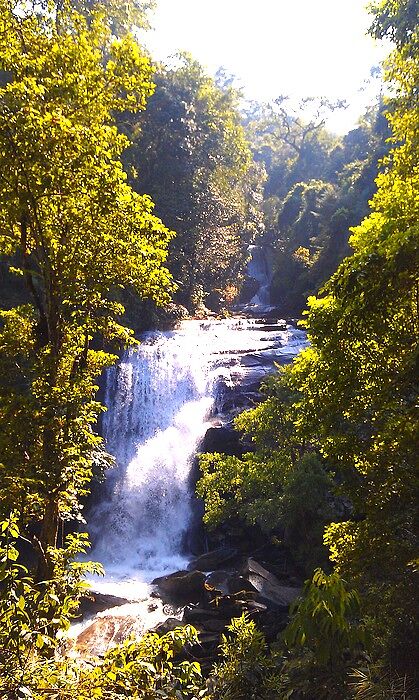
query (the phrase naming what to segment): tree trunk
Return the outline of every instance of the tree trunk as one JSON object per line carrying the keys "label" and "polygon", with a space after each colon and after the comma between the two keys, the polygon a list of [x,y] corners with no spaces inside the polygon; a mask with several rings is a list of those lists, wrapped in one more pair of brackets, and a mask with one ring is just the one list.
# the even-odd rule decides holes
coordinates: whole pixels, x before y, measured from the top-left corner
{"label": "tree trunk", "polygon": [[40,557],[38,562],[37,575],[37,580],[46,580],[51,578],[53,573],[53,564],[48,553],[48,547],[56,547],[57,541],[59,520],[58,511],[58,505],[57,501],[51,498],[46,502],[39,541]]}

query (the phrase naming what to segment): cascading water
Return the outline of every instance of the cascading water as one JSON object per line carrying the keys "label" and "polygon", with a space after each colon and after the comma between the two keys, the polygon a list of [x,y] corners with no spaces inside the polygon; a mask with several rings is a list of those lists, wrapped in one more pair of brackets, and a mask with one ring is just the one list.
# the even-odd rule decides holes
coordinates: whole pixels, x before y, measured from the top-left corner
{"label": "cascading water", "polygon": [[116,457],[117,467],[109,474],[108,487],[110,498],[102,503],[93,514],[93,539],[95,543],[94,556],[104,563],[109,572],[142,575],[148,580],[165,570],[174,570],[184,564],[183,542],[191,516],[191,490],[189,484],[191,459],[206,428],[206,420],[212,408],[211,376],[208,376],[201,336],[187,333],[148,334],[137,352],[129,354],[108,375],[106,400],[109,410],[104,422],[107,449]]}
{"label": "cascading water", "polygon": [[250,301],[248,306],[254,306],[261,309],[265,308],[269,308],[270,302],[270,293],[271,271],[266,254],[265,249],[259,246],[251,245],[248,252],[252,255],[247,267],[247,272],[248,276],[256,280],[259,284],[259,289]]}
{"label": "cascading water", "polygon": [[151,581],[155,576],[184,567],[186,563],[185,538],[191,520],[193,496],[190,475],[194,457],[208,426],[221,392],[240,384],[253,382],[272,369],[272,361],[295,355],[305,343],[305,333],[290,327],[273,331],[266,330],[255,320],[237,319],[207,322],[189,321],[173,332],[147,334],[137,351],[129,353],[107,375],[106,400],[108,410],[104,420],[104,432],[108,450],[116,457],[116,466],[109,471],[106,483],[107,496],[90,514],[90,529],[94,547],[91,557],[102,562],[106,568],[108,586],[100,589],[127,594],[127,588],[117,584]]}

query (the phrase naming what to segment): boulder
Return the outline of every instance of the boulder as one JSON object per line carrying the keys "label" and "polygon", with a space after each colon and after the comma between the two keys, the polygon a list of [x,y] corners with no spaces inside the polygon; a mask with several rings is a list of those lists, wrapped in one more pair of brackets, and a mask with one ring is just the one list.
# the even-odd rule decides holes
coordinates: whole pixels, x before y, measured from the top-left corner
{"label": "boulder", "polygon": [[227,565],[234,562],[237,558],[237,550],[230,547],[219,547],[219,548],[201,555],[191,561],[188,567],[188,570],[197,570],[206,572],[210,572],[222,568]]}
{"label": "boulder", "polygon": [[129,603],[130,601],[124,598],[108,594],[105,594],[93,591],[89,591],[88,597],[82,599],[78,611],[82,620],[85,616],[93,616],[100,612],[101,612],[110,608],[120,606]]}
{"label": "boulder", "polygon": [[228,582],[228,592],[232,594],[240,593],[245,592],[256,592],[255,587],[245,577],[238,574],[230,575]]}
{"label": "boulder", "polygon": [[203,619],[199,624],[199,628],[205,633],[220,633],[224,631],[227,623],[225,619],[213,618],[209,617]]}
{"label": "boulder", "polygon": [[219,427],[211,427],[207,430],[200,448],[200,452],[216,452],[234,456],[241,456],[242,452],[242,448],[240,442],[240,436],[234,429],[226,426]]}
{"label": "boulder", "polygon": [[243,577],[250,583],[257,592],[259,597],[262,601],[279,608],[283,609],[287,609],[290,605],[301,593],[300,587],[283,586],[277,578],[254,559],[248,558],[242,572]]}
{"label": "boulder", "polygon": [[80,654],[85,655],[103,656],[107,650],[120,643],[130,636],[131,634],[140,635],[143,630],[140,620],[134,616],[110,616],[98,618],[78,635],[75,642],[75,647]]}
{"label": "boulder", "polygon": [[215,619],[219,617],[219,611],[215,608],[207,608],[200,605],[192,605],[192,604],[185,607],[182,621],[185,623],[189,623],[193,625],[199,625],[202,621],[211,617]]}
{"label": "boulder", "polygon": [[272,354],[268,355],[261,352],[256,353],[250,353],[243,355],[240,359],[240,364],[245,367],[254,368],[261,368],[262,366],[269,365],[273,363],[275,359]]}
{"label": "boulder", "polygon": [[181,570],[169,575],[154,579],[152,583],[157,586],[161,595],[171,601],[179,603],[194,602],[198,602],[206,598],[206,593],[204,585],[205,579],[205,574],[200,571],[194,570]]}
{"label": "boulder", "polygon": [[209,574],[206,578],[205,585],[207,589],[215,589],[221,593],[226,594],[230,592],[229,587],[229,580],[231,576],[231,572],[223,570],[215,570]]}
{"label": "boulder", "polygon": [[169,617],[154,627],[153,631],[162,636],[172,631],[177,628],[182,626],[183,623],[178,619],[173,617]]}

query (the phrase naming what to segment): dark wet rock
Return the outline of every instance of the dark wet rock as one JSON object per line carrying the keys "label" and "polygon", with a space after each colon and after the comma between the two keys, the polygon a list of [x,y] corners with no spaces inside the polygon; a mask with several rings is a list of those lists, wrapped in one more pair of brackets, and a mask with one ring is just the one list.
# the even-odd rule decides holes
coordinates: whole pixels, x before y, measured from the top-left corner
{"label": "dark wet rock", "polygon": [[262,630],[268,643],[276,641],[279,633],[283,631],[289,622],[289,617],[286,611],[267,609],[267,611],[259,613],[257,623],[259,628]]}
{"label": "dark wet rock", "polygon": [[233,595],[216,596],[210,603],[210,607],[217,609],[220,617],[229,620],[233,617],[239,616],[242,614],[246,601]]}
{"label": "dark wet rock", "polygon": [[258,368],[263,366],[272,364],[275,360],[275,356],[271,354],[253,353],[249,353],[241,357],[240,364],[245,367]]}
{"label": "dark wet rock", "polygon": [[[201,632],[199,638],[199,644],[204,650],[208,650],[208,647],[210,647],[211,651],[214,652],[218,646],[220,639],[219,634],[215,634],[210,632]],[[208,658],[214,660],[214,655],[213,653]]]}
{"label": "dark wet rock", "polygon": [[194,570],[187,571],[183,570],[175,573],[154,579],[152,583],[158,587],[161,596],[178,603],[185,602],[198,602],[206,597],[206,592],[204,586],[205,578],[205,574],[200,571]]}
{"label": "dark wet rock", "polygon": [[221,426],[219,427],[211,427],[207,430],[200,448],[200,451],[204,453],[207,452],[211,453],[216,452],[234,456],[241,456],[244,451],[240,442],[240,437],[239,433],[229,426]]}
{"label": "dark wet rock", "polygon": [[221,593],[226,594],[230,593],[229,580],[231,577],[231,571],[219,570],[215,570],[208,575],[205,582],[206,589],[215,589]]}
{"label": "dark wet rock", "polygon": [[188,567],[188,570],[196,570],[208,572],[223,568],[228,564],[233,564],[237,559],[238,553],[236,549],[229,547],[219,547],[196,558],[191,561]]}
{"label": "dark wet rock", "polygon": [[277,578],[254,559],[249,558],[244,567],[242,573],[243,577],[251,584],[258,593],[259,597],[264,601],[267,601],[269,605],[273,605],[282,609],[286,610],[290,605],[301,593],[300,587],[283,586]]}
{"label": "dark wet rock", "polygon": [[217,618],[205,618],[201,621],[200,626],[201,624],[202,630],[206,633],[220,633],[224,631],[226,626],[226,620]]}
{"label": "dark wet rock", "polygon": [[275,325],[280,326],[281,330],[286,330],[287,326],[287,322],[291,322],[280,317],[281,311],[280,307],[272,306],[262,314],[261,314],[260,318],[255,319],[255,322],[258,324],[264,325],[268,323],[275,323]]}
{"label": "dark wet rock", "polygon": [[204,607],[200,605],[189,605],[184,608],[183,619],[182,621],[185,623],[189,623],[195,625],[210,617],[215,618],[219,618],[219,612],[216,608]]}
{"label": "dark wet rock", "polygon": [[264,604],[256,601],[248,600],[246,603],[246,607],[249,613],[263,613],[267,611],[268,609],[267,605]]}
{"label": "dark wet rock", "polygon": [[240,304],[248,304],[251,300],[257,293],[260,287],[260,282],[253,277],[248,276],[245,279],[240,290],[239,301]]}
{"label": "dark wet rock", "polygon": [[231,412],[235,412],[239,409],[241,411],[249,408],[253,408],[261,401],[261,394],[256,391],[249,391],[243,392],[231,391],[228,397],[225,396],[223,401],[221,404],[221,413],[226,414]]}
{"label": "dark wet rock", "polygon": [[256,588],[243,576],[238,574],[232,575],[230,574],[228,581],[228,585],[229,593],[254,592],[256,592]]}
{"label": "dark wet rock", "polygon": [[184,624],[178,618],[170,617],[158,624],[153,630],[153,631],[162,636],[172,631],[177,628],[182,626]]}
{"label": "dark wet rock", "polygon": [[90,591],[88,597],[82,599],[78,611],[81,619],[88,616],[92,616],[109,608],[120,606],[130,602],[128,599],[123,598],[109,594],[105,594],[93,591]]}
{"label": "dark wet rock", "polygon": [[271,324],[264,323],[263,326],[263,330],[268,331],[266,332],[285,331],[286,329],[286,324],[284,321],[283,323],[279,322],[277,323],[269,323]]}

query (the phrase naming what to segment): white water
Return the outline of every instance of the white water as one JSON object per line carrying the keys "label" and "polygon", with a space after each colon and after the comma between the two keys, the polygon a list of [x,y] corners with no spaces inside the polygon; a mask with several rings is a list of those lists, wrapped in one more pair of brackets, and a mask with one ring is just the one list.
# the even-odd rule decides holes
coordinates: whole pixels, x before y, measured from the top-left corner
{"label": "white water", "polygon": [[[94,548],[89,557],[105,564],[106,576],[102,582],[94,581],[94,589],[135,600],[144,599],[149,589],[148,583],[157,576],[185,567],[188,559],[185,538],[191,521],[193,496],[190,475],[194,456],[215,412],[221,393],[238,384],[250,384],[272,369],[272,364],[264,364],[267,355],[278,360],[296,355],[306,342],[304,333],[288,326],[286,330],[266,330],[254,320],[236,318],[222,321],[187,321],[175,332],[148,334],[137,351],[129,353],[107,374],[106,403],[109,409],[104,419],[104,433],[108,449],[116,458],[117,466],[109,471],[106,484],[107,496],[90,516],[90,527]],[[245,358],[255,358],[255,364],[242,364]]]}
{"label": "white water", "polygon": [[259,289],[250,301],[248,307],[255,307],[259,309],[270,309],[270,293],[271,271],[266,254],[266,250],[252,244],[249,248],[251,258],[247,266],[247,274],[259,283]]}

